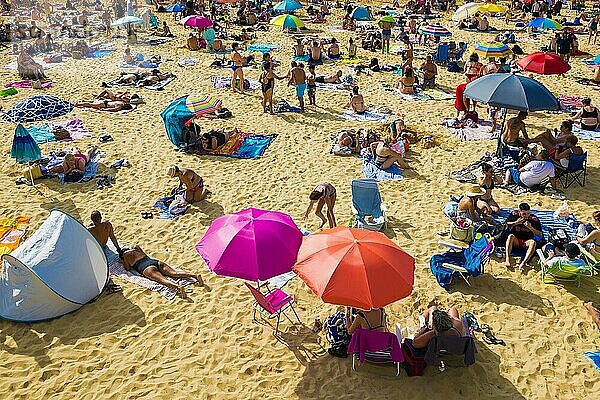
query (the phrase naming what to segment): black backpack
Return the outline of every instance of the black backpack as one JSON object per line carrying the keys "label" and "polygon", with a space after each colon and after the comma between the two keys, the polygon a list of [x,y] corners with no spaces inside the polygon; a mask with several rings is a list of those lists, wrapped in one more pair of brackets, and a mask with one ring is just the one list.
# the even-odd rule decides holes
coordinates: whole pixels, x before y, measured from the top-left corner
{"label": "black backpack", "polygon": [[569,235],[564,228],[553,228],[549,230],[548,240],[554,247],[559,249],[564,250],[566,244],[570,243],[571,239]]}

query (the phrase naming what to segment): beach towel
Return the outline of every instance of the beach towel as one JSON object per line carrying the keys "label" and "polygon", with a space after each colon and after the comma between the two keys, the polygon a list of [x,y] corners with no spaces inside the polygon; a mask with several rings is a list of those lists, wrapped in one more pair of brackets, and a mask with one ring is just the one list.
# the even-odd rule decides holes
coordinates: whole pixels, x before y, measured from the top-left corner
{"label": "beach towel", "polygon": [[415,89],[415,93],[409,94],[402,93],[400,89],[393,89],[393,93],[397,96],[406,101],[425,101],[433,99],[429,96],[429,95]]}
{"label": "beach towel", "polygon": [[447,92],[442,89],[438,87],[431,89],[424,89],[422,93],[427,95],[428,96],[433,100],[439,101],[455,99],[455,95],[456,94]]}
{"label": "beach towel", "polygon": [[596,369],[600,372],[600,351],[596,351],[594,352],[585,352],[583,355],[591,361]]}
{"label": "beach towel", "polygon": [[175,194],[158,199],[153,206],[154,210],[153,215],[157,217],[155,218],[162,219],[177,220],[181,216],[185,214],[189,207],[187,204],[184,208],[179,207],[175,209],[170,209],[171,204],[175,198]]}
{"label": "beach towel", "polygon": [[[210,79],[212,87],[218,89],[231,89],[231,77],[227,76],[211,76]],[[250,79],[246,79],[249,83],[249,87],[244,90],[255,90],[261,87],[260,82],[256,80]]]}
{"label": "beach towel", "polygon": [[596,87],[600,86],[600,83],[596,82],[595,83],[592,79],[586,78],[577,78],[575,81],[580,84],[582,85],[591,86],[596,86]]}
{"label": "beach towel", "polygon": [[[149,289],[152,291],[157,292],[169,300],[173,300],[177,296],[178,292],[174,289],[169,288],[157,282],[151,280],[139,274],[136,270],[126,271],[121,260],[118,258],[109,263],[109,270],[110,274],[142,287]],[[174,278],[166,277],[178,286],[187,286],[196,283],[196,280],[192,278]],[[175,267],[173,267],[176,271],[181,272],[181,270]]]}
{"label": "beach towel", "polygon": [[568,112],[574,112],[583,107],[582,101],[584,98],[580,96],[576,96],[563,94],[561,94],[557,97],[561,110]]}
{"label": "beach towel", "polygon": [[18,92],[15,88],[11,87],[12,88],[0,89],[0,98],[3,98],[11,96],[17,94]]}
{"label": "beach towel", "polygon": [[295,61],[299,61],[306,62],[310,59],[310,55],[306,54],[305,55],[299,56],[294,56],[293,59]]}
{"label": "beach towel", "polygon": [[388,122],[390,115],[368,110],[361,114],[355,114],[353,110],[348,110],[341,114],[340,113],[340,118],[344,119],[357,121],[362,122],[376,122],[383,123]]}
{"label": "beach towel", "polygon": [[346,29],[342,29],[342,26],[340,25],[336,25],[338,26],[328,26],[326,27],[330,32],[335,33],[343,33],[348,31]]}
{"label": "beach towel", "polygon": [[323,83],[315,83],[316,85],[317,90],[329,91],[347,94],[347,92],[352,90],[352,85],[345,84]]}
{"label": "beach towel", "polygon": [[273,108],[275,113],[288,113],[286,112],[298,113],[302,112],[301,108],[290,104],[284,99],[279,99]]}
{"label": "beach towel", "polygon": [[360,63],[361,62],[361,58],[359,57],[350,57],[346,55],[342,55],[342,62],[350,64]]}
{"label": "beach towel", "polygon": [[457,120],[453,118],[445,118],[442,125],[446,126],[447,130],[452,134],[456,136],[459,140],[464,141],[485,140],[498,138],[500,132],[498,127],[494,132],[490,132],[490,130],[492,123],[488,121],[480,121],[473,126],[454,126]]}
{"label": "beach towel", "polygon": [[119,83],[120,78],[117,78],[111,81],[107,82],[103,82],[102,87],[106,87],[110,88],[115,87],[129,87],[144,88],[150,90],[163,90],[165,86],[166,86],[177,78],[175,75],[169,77],[160,81],[154,85],[147,85],[129,84]]}
{"label": "beach towel", "polygon": [[106,49],[108,50],[96,50],[88,54],[88,58],[100,59],[105,57],[113,53],[116,50],[112,50]]}
{"label": "beach towel", "polygon": [[598,65],[598,64],[595,63],[593,59],[589,60],[582,60],[583,63],[589,66],[594,67]]}
{"label": "beach towel", "polygon": [[[28,80],[24,80],[26,81],[21,81],[11,82],[5,85],[6,88],[33,88],[33,82]],[[41,82],[41,88],[43,89],[47,89],[51,87],[53,82],[49,81],[43,81],[45,82]]]}
{"label": "beach towel", "polygon": [[43,143],[56,141],[56,138],[53,133],[54,129],[58,127],[63,128],[68,132],[70,137],[62,140],[75,140],[85,138],[91,138],[92,135],[85,127],[82,120],[76,118],[58,122],[52,122],[52,121],[36,126],[31,126],[26,128],[27,130],[37,143],[41,144]]}
{"label": "beach towel", "polygon": [[[564,229],[567,234],[572,238],[575,238],[577,233],[577,229],[572,227],[580,225],[579,224],[576,219],[573,226],[572,226],[563,219],[554,219],[554,210],[533,210],[532,208],[531,212],[538,217],[542,226],[542,232],[545,239],[548,240],[549,233],[553,229]],[[503,223],[514,210],[509,208],[502,208],[499,213],[493,216],[496,223]]]}
{"label": "beach towel", "polygon": [[394,165],[386,170],[383,170],[377,167],[371,158],[363,158],[362,169],[365,178],[374,179],[378,181],[393,180],[400,180],[404,179],[402,172],[398,166],[394,164]]}
{"label": "beach towel", "polygon": [[199,60],[200,59],[194,58],[184,58],[178,62],[178,65],[182,67],[190,67],[195,65]]}
{"label": "beach towel", "polygon": [[600,128],[599,128],[594,131],[590,131],[582,129],[581,128],[574,125],[572,130],[575,135],[580,139],[591,140],[600,140]]}
{"label": "beach towel", "polygon": [[135,62],[131,64],[125,63],[124,61],[117,64],[117,67],[125,69],[137,68],[154,69],[158,68],[160,64],[150,62],[148,61],[143,61]]}
{"label": "beach towel", "polygon": [[30,217],[19,217],[15,218],[0,218],[0,255],[7,254],[11,252],[18,247],[29,226]]}
{"label": "beach towel", "polygon": [[276,134],[266,135],[254,134],[239,132],[230,137],[227,143],[215,150],[209,153],[211,155],[233,157],[233,158],[250,159],[259,158],[263,156],[266,150],[277,136]]}
{"label": "beach towel", "polygon": [[264,53],[272,51],[277,49],[278,47],[277,45],[271,44],[266,44],[254,43],[256,44],[251,44],[247,46],[247,50],[253,52],[259,52]]}
{"label": "beach towel", "polygon": [[62,184],[81,183],[89,181],[94,178],[98,171],[99,163],[103,160],[104,152],[96,151],[92,154],[91,158],[85,166],[85,170],[82,177],[79,181],[75,182],[66,182],[64,174],[59,174],[59,182]]}

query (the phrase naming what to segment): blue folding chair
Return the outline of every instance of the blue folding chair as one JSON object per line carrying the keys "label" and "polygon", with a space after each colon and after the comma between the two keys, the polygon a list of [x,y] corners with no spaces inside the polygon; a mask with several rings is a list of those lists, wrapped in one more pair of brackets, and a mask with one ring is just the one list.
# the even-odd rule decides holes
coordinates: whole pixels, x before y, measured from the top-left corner
{"label": "blue folding chair", "polygon": [[570,154],[568,166],[565,168],[557,165],[555,169],[557,178],[561,183],[564,188],[568,188],[576,181],[581,187],[585,186],[587,165],[587,152],[585,152],[580,155]]}
{"label": "blue folding chair", "polygon": [[433,61],[439,63],[444,64],[448,62],[449,56],[449,49],[450,45],[446,42],[443,42],[438,45],[438,47],[436,51],[432,56]]}
{"label": "blue folding chair", "polygon": [[386,222],[385,214],[386,208],[382,202],[381,197],[376,180],[364,178],[353,180],[351,184],[352,200],[352,211],[354,215],[353,227],[363,229],[374,231],[379,231],[385,228]]}

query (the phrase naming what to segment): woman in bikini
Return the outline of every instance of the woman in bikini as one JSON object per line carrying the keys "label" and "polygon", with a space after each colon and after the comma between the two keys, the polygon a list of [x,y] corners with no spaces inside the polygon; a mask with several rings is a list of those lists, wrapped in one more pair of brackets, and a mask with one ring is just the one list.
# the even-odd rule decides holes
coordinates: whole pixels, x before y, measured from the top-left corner
{"label": "woman in bikini", "polygon": [[400,168],[411,169],[411,168],[404,160],[403,155],[391,148],[392,140],[390,136],[386,136],[383,141],[379,141],[371,144],[371,150],[374,162],[377,167],[382,170],[386,170],[396,163]]}
{"label": "woman in bikini", "polygon": [[492,165],[485,163],[482,166],[483,176],[478,179],[478,183],[481,188],[485,190],[485,194],[479,196],[476,206],[483,214],[490,216],[499,212],[500,208],[496,201],[493,199],[492,192],[495,187],[496,179]]}
{"label": "woman in bikini", "polygon": [[231,87],[233,92],[239,91],[236,87],[236,79],[239,78],[240,84],[239,92],[244,94],[244,76],[243,71],[244,59],[238,51],[239,45],[238,43],[233,43],[232,46],[233,51],[231,57],[232,64],[231,68],[233,72],[232,76]]}
{"label": "woman in bikini", "polygon": [[73,173],[79,173],[83,174],[85,170],[86,165],[90,160],[97,147],[93,146],[86,150],[85,154],[79,152],[66,154],[64,158],[63,163],[51,168],[51,171],[55,173],[62,173],[66,175]]}
{"label": "woman in bikini", "polygon": [[286,78],[277,76],[273,71],[273,63],[269,61],[263,63],[263,71],[259,79],[263,96],[262,104],[263,110],[266,114],[267,110],[267,106],[268,104],[270,114],[274,114],[273,103],[273,96],[275,79],[280,80]]}
{"label": "woman in bikini", "polygon": [[191,278],[196,279],[199,284],[203,286],[203,281],[200,276],[186,272],[179,272],[165,263],[161,261],[151,258],[137,245],[131,249],[126,249],[120,254],[124,267],[127,271],[134,270],[145,277],[177,291],[180,297],[187,298],[184,287],[176,285],[166,277],[177,278]]}
{"label": "woman in bikini", "polygon": [[413,342],[413,346],[416,348],[425,348],[433,337],[438,336],[465,336],[466,332],[458,311],[454,306],[447,312],[439,310],[434,306],[426,310],[422,315],[426,323],[415,335]]}
{"label": "woman in bikini", "polygon": [[346,315],[346,326],[348,326],[348,332],[351,336],[356,329],[360,328],[372,331],[387,332],[387,322],[385,310],[382,308],[374,309],[366,311],[357,310],[354,320],[351,322],[352,310],[347,306]]}
{"label": "woman in bikini", "polygon": [[167,175],[171,178],[177,177],[180,183],[177,189],[177,193],[185,193],[185,201],[189,203],[193,203],[204,199],[208,193],[208,191],[204,185],[203,178],[191,169],[183,168],[180,169],[178,166],[170,166],[167,170]]}
{"label": "woman in bikini", "polygon": [[403,75],[399,82],[399,86],[401,93],[406,94],[414,94],[414,87],[415,81],[414,72],[412,68],[406,67]]}
{"label": "woman in bikini", "polygon": [[470,57],[468,62],[464,65],[465,74],[467,83],[469,83],[480,77],[483,66],[483,64],[479,62],[479,57],[477,53],[473,53]]}
{"label": "woman in bikini", "polygon": [[574,121],[579,122],[581,129],[591,131],[595,131],[599,127],[600,123],[600,116],[599,112],[597,108],[591,104],[591,98],[584,98],[582,101],[583,106],[581,110],[571,119]]}
{"label": "woman in bikini", "polygon": [[353,91],[350,97],[350,100],[346,107],[351,107],[356,114],[361,114],[365,113],[366,109],[363,96],[359,93],[359,87],[354,85],[353,90]]}
{"label": "woman in bikini", "polygon": [[[334,186],[328,183],[323,183],[316,186],[309,196],[310,202],[303,219],[306,220],[315,202],[316,202],[316,207],[315,214],[323,221],[319,228],[320,230],[328,221],[330,228],[334,228],[336,225],[335,216],[333,210],[336,199],[336,190]],[[327,218],[323,215],[322,210],[325,205],[327,205]]]}

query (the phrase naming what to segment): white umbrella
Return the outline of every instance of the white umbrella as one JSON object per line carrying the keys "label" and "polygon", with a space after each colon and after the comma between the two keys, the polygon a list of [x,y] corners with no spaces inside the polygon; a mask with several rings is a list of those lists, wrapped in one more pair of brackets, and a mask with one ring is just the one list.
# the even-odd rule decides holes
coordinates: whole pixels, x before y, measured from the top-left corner
{"label": "white umbrella", "polygon": [[115,21],[110,25],[115,26],[123,26],[127,25],[128,26],[132,24],[143,24],[145,21],[143,19],[133,16],[125,16]]}
{"label": "white umbrella", "polygon": [[479,7],[480,7],[484,4],[482,3],[469,2],[459,7],[453,15],[451,20],[458,22],[466,18],[470,17],[476,13]]}

